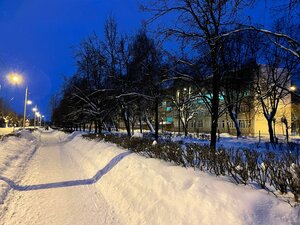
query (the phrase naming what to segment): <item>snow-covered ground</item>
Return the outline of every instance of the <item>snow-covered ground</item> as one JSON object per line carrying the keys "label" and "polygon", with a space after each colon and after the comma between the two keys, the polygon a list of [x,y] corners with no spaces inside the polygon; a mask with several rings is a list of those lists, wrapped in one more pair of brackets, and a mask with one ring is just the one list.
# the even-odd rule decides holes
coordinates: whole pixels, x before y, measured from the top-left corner
{"label": "snow-covered ground", "polygon": [[13,132],[14,130],[14,128],[13,127],[10,127],[6,128],[0,128],[0,135],[5,135]]}
{"label": "snow-covered ground", "polygon": [[[87,224],[91,225],[96,224],[126,224],[130,225],[145,224],[157,225],[155,224],[185,224],[299,224],[300,218],[300,209],[292,207],[263,190],[258,190],[248,186],[239,186],[232,183],[225,178],[218,178],[212,175],[191,169],[182,168],[159,160],[146,158],[121,149],[110,143],[91,141],[81,138],[79,132],[68,135],[56,131],[44,132],[39,131],[34,134],[35,138],[30,139],[30,134],[27,134],[27,139],[8,138],[4,144],[0,142],[0,162],[8,154],[17,155],[24,160],[23,166],[29,159],[28,155],[32,154],[35,145],[39,146],[27,167],[22,174],[19,169],[14,169],[9,173],[1,170],[0,185],[5,186],[10,185],[11,190],[4,202],[0,207],[0,224],[31,224],[62,224],[66,225]],[[8,164],[7,168],[15,168]]]}
{"label": "snow-covered ground", "polygon": [[[9,177],[12,179],[17,180],[19,179],[29,160],[34,153],[35,150],[38,143],[37,138],[27,132],[28,131],[23,132],[22,130],[21,135],[22,138],[12,137],[0,141],[0,177]],[[7,194],[11,187],[0,179],[0,204],[2,204]]]}

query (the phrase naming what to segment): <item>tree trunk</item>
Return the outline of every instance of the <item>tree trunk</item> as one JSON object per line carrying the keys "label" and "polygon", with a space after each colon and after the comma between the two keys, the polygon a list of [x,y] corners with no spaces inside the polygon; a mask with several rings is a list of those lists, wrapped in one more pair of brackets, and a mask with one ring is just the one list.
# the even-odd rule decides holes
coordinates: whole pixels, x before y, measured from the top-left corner
{"label": "tree trunk", "polygon": [[151,133],[154,133],[155,131],[153,127],[153,126],[149,120],[148,116],[149,115],[145,114],[145,122],[146,122],[149,129]]}
{"label": "tree trunk", "polygon": [[92,123],[93,121],[91,119],[89,126],[89,133],[91,133],[92,127]]}
{"label": "tree trunk", "polygon": [[98,132],[98,125],[97,120],[94,121],[95,129],[95,134],[99,133]]}
{"label": "tree trunk", "polygon": [[139,117],[139,123],[140,129],[140,133],[143,133],[142,122],[141,117]]}
{"label": "tree trunk", "polygon": [[157,142],[158,138],[159,122],[159,106],[158,99],[156,96],[155,101],[155,139]]}
{"label": "tree trunk", "polygon": [[212,88],[213,95],[211,105],[212,109],[210,110],[212,111],[211,118],[211,133],[210,148],[214,151],[216,150],[217,134],[218,125],[219,113],[219,97],[221,81],[221,75],[219,69],[217,52],[215,51],[218,51],[218,45],[215,43],[214,45],[210,46],[211,50],[212,67],[213,71]]}
{"label": "tree trunk", "polygon": [[273,129],[272,123],[272,119],[271,119],[267,121],[268,123],[268,128],[270,140],[271,143],[275,143]]}
{"label": "tree trunk", "polygon": [[238,119],[237,120],[237,115],[236,111],[234,114],[231,109],[230,111],[229,109],[229,115],[231,119],[234,123],[236,131],[236,135],[238,139],[241,135],[241,132]]}
{"label": "tree trunk", "polygon": [[122,113],[125,126],[127,133],[127,134],[130,138],[132,136],[130,126],[130,124],[126,110],[124,109]]}
{"label": "tree trunk", "polygon": [[100,119],[98,122],[97,120],[98,126],[98,134],[101,134],[102,132],[102,122]]}
{"label": "tree trunk", "polygon": [[178,133],[180,136],[180,132],[181,120],[180,109],[178,112]]}
{"label": "tree trunk", "polygon": [[132,135],[134,135],[134,133],[135,123],[133,121],[131,124],[132,133],[131,131]]}
{"label": "tree trunk", "polygon": [[186,138],[188,135],[188,125],[187,123],[184,127],[184,132]]}

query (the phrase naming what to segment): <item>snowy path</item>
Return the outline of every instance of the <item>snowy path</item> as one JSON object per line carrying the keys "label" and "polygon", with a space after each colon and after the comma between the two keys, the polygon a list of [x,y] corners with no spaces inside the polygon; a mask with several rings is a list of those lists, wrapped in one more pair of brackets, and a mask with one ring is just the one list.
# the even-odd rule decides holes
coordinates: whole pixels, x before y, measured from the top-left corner
{"label": "snowy path", "polygon": [[[18,186],[13,187],[14,191],[9,197],[8,204],[8,208],[3,217],[0,217],[0,221],[4,221],[4,224],[10,224],[14,225],[21,224],[31,225],[38,224],[40,225],[45,224],[74,224],[118,224],[118,219],[109,206],[101,194],[95,187],[95,185],[88,182],[80,182],[80,180],[88,179],[80,165],[70,154],[64,143],[58,144],[58,137],[50,134],[41,134],[41,147],[37,149],[36,154],[32,160],[24,178]],[[72,181],[73,186],[68,186],[67,181]]]}
{"label": "snowy path", "polygon": [[[283,225],[287,224],[298,225],[300,220],[300,207],[292,208],[286,203],[263,190],[231,183],[227,177],[218,177],[189,168],[187,169],[155,159],[146,158],[129,152],[110,143],[92,141],[84,139],[77,133],[69,135],[56,131],[46,133],[39,131],[33,134],[27,133],[27,139],[13,137],[0,144],[0,161],[5,165],[2,170],[0,164],[0,192],[9,193],[0,207],[0,225],[116,225],[120,224],[129,225],[207,225],[211,224],[238,225],[262,224]],[[40,140],[36,150],[36,138]]]}

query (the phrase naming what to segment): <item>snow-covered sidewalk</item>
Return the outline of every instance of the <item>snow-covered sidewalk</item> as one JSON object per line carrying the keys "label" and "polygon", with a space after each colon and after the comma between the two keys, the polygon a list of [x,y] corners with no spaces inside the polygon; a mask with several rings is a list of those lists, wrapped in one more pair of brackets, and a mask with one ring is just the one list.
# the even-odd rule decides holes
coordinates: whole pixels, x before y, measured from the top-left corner
{"label": "snow-covered sidewalk", "polygon": [[12,127],[4,128],[0,127],[0,135],[5,135],[13,132],[14,130],[14,128]]}
{"label": "snow-covered sidewalk", "polygon": [[[263,190],[255,190],[248,186],[238,186],[229,182],[224,178],[218,178],[205,173],[179,167],[154,159],[148,159],[119,148],[113,144],[86,140],[77,133],[67,136],[62,133],[55,131],[46,133],[41,132],[39,146],[28,167],[22,181],[16,180],[17,175],[9,173],[1,174],[0,184],[12,187],[10,193],[1,207],[0,224],[61,224],[65,225],[84,224],[126,224],[130,225],[147,224],[155,225],[184,224],[298,224],[300,220],[300,208],[293,208]],[[11,151],[15,151],[24,140],[20,139],[8,138],[15,145],[10,147]],[[29,154],[25,151],[20,151],[18,155]]]}

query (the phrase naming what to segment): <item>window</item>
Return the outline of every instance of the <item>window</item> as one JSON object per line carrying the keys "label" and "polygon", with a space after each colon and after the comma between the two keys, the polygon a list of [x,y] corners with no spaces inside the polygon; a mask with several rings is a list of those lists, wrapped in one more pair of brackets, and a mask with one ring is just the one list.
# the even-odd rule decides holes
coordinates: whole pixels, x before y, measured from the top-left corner
{"label": "window", "polygon": [[241,129],[245,128],[249,128],[250,124],[249,120],[239,120],[239,125]]}
{"label": "window", "polygon": [[221,120],[223,121],[218,121],[218,128],[225,128],[225,120]]}
{"label": "window", "polygon": [[198,128],[203,128],[204,125],[203,120],[199,120],[197,124]]}
{"label": "window", "polygon": [[241,113],[245,113],[250,111],[249,108],[249,106],[247,105],[242,105],[241,104],[239,112],[240,111]]}
{"label": "window", "polygon": [[167,117],[167,122],[172,123],[173,121],[173,117]]}

